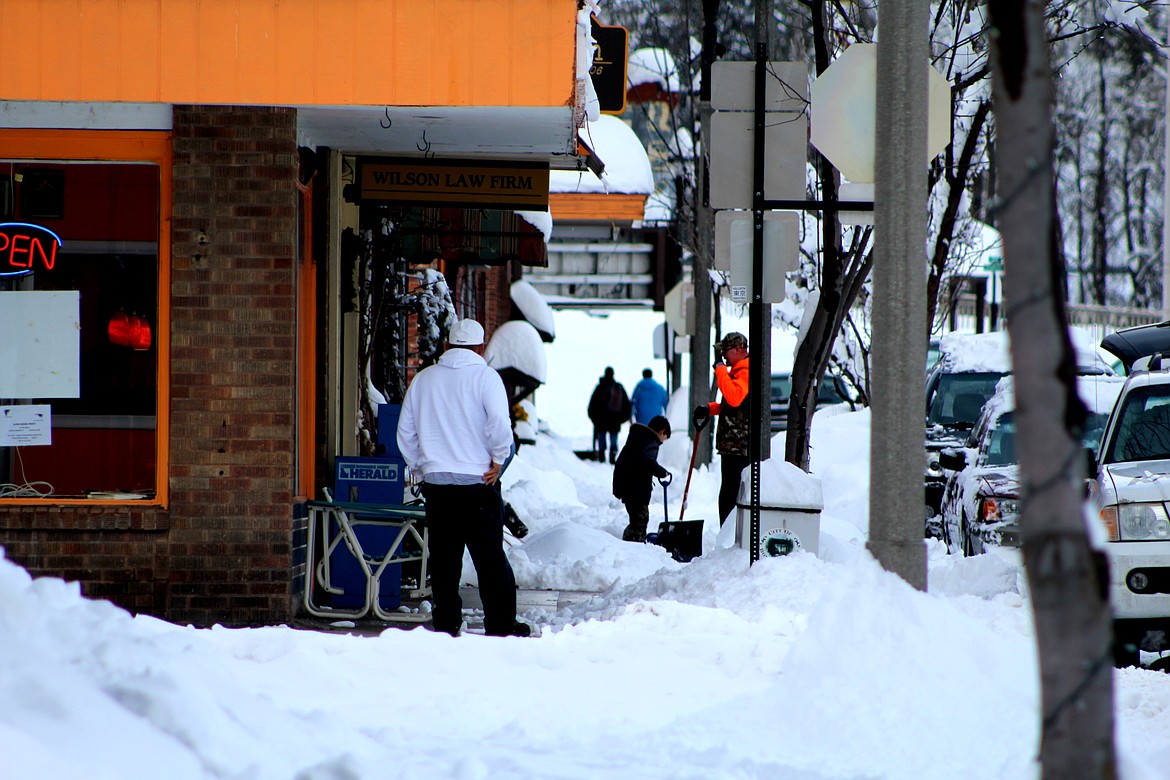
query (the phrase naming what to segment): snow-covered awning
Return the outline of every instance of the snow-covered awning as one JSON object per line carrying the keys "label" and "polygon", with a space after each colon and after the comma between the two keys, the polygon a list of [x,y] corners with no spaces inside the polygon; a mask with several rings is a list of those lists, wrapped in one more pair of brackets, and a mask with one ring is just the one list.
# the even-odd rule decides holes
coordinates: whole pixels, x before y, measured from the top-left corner
{"label": "snow-covered awning", "polygon": [[535,329],[543,342],[550,343],[555,340],[555,324],[552,310],[542,294],[531,284],[522,280],[511,284],[511,298],[514,304],[523,316]]}
{"label": "snow-covered awning", "polygon": [[628,56],[627,81],[632,88],[647,83],[656,83],[666,92],[677,93],[681,91],[678,69],[671,53],[665,49],[648,47],[637,49]]}
{"label": "snow-covered awning", "polygon": [[588,122],[579,132],[606,167],[600,177],[590,171],[550,171],[550,193],[585,193],[650,195],[655,189],[652,169],[645,147],[633,130],[616,116],[602,115],[595,121]]}
{"label": "snow-covered awning", "polygon": [[547,379],[547,359],[541,337],[529,322],[522,320],[512,320],[501,325],[496,329],[488,342],[483,355],[487,364],[498,372],[505,385],[510,405],[515,405],[528,396]]}
{"label": "snow-covered awning", "polygon": [[509,368],[515,369],[522,372],[539,383],[544,383],[547,379],[547,361],[543,343],[535,328],[528,321],[512,320],[497,327],[490,338],[483,355],[487,364],[498,371]]}

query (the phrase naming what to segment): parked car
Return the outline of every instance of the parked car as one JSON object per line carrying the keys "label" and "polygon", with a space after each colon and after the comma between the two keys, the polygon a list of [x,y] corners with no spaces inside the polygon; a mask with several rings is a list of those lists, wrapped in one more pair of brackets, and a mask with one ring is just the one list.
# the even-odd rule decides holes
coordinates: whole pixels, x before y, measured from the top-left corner
{"label": "parked car", "polygon": [[1170,516],[1167,509],[1170,498],[1170,360],[1164,363],[1160,354],[1135,361],[1102,437],[1093,491],[1107,541],[1103,545],[1109,564],[1109,599],[1114,622],[1115,662],[1119,665],[1135,665],[1139,660],[1139,648],[1152,651],[1166,649],[1170,632]]}
{"label": "parked car", "polygon": [[[786,430],[790,395],[791,397],[791,372],[776,372],[771,375],[771,401],[770,405],[771,429],[773,433]],[[817,409],[844,403],[853,404],[846,382],[838,376],[826,374],[818,389]]]}
{"label": "parked car", "polygon": [[929,341],[927,350],[926,361],[926,369],[928,373],[938,361],[941,353],[940,345],[941,339],[933,336]]}
{"label": "parked car", "polygon": [[1108,335],[1101,341],[1101,347],[1115,357],[1124,367],[1124,372],[1128,372],[1136,360],[1157,353],[1170,354],[1170,321],[1122,329]]}
{"label": "parked car", "polygon": [[926,536],[942,537],[940,513],[948,473],[939,460],[940,451],[948,447],[960,447],[967,439],[983,406],[992,395],[998,382],[1011,371],[1006,333],[999,332],[987,334],[946,334],[940,339],[938,359],[926,377],[926,429],[925,502]]}
{"label": "parked car", "polygon": [[[926,378],[925,536],[942,538],[941,507],[949,471],[938,457],[943,449],[961,447],[969,436],[984,405],[993,394],[999,381],[1011,372],[1011,363],[1008,336],[1004,331],[980,334],[949,333],[940,338],[940,357]],[[1096,345],[1075,344],[1078,374],[1082,376],[1111,376],[1115,373]]]}
{"label": "parked car", "polygon": [[[1020,544],[1018,520],[1020,491],[1016,441],[1013,380],[1007,376],[998,383],[996,391],[985,405],[963,448],[942,450],[939,460],[948,475],[943,497],[941,526],[942,536],[950,551],[968,556],[983,553],[988,546],[1016,547]],[[1088,410],[1088,417],[1082,429],[1081,443],[1089,450],[1096,451],[1110,413],[1124,383],[1124,378],[1109,375],[1081,376],[1078,381],[1078,391]]]}

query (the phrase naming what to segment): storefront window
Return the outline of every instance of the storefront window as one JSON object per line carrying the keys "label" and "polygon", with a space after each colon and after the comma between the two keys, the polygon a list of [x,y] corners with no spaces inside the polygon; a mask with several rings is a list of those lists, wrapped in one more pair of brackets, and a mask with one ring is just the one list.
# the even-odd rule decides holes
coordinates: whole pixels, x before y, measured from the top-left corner
{"label": "storefront window", "polygon": [[0,378],[0,499],[150,500],[157,498],[159,477],[160,165],[136,162],[0,160],[0,325],[22,340],[6,380]]}

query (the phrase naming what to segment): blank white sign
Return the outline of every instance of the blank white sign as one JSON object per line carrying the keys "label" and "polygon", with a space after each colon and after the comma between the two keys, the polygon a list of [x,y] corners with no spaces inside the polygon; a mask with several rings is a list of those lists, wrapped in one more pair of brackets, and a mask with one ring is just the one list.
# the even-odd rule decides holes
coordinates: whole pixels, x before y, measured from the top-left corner
{"label": "blank white sign", "polygon": [[0,291],[0,399],[55,398],[78,398],[80,393],[80,325],[78,291]]}

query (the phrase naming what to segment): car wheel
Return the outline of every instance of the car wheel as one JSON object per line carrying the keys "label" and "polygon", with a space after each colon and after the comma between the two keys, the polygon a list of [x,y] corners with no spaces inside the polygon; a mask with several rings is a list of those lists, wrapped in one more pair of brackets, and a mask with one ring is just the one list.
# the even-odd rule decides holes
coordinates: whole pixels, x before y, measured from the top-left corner
{"label": "car wheel", "polygon": [[951,518],[944,513],[940,519],[941,537],[947,548],[947,553],[955,553],[959,550],[957,542],[957,530]]}
{"label": "car wheel", "polygon": [[1170,657],[1163,656],[1150,663],[1147,668],[1153,671],[1157,671],[1165,673],[1170,673]]}
{"label": "car wheel", "polygon": [[1113,653],[1114,666],[1118,668],[1135,667],[1140,667],[1140,644],[1143,637],[1134,632],[1120,629],[1114,624]]}
{"label": "car wheel", "polygon": [[961,526],[959,535],[962,543],[962,552],[965,557],[972,557],[982,552],[981,544],[978,545],[979,549],[975,549],[978,541],[975,537],[973,529],[964,512],[961,517]]}

